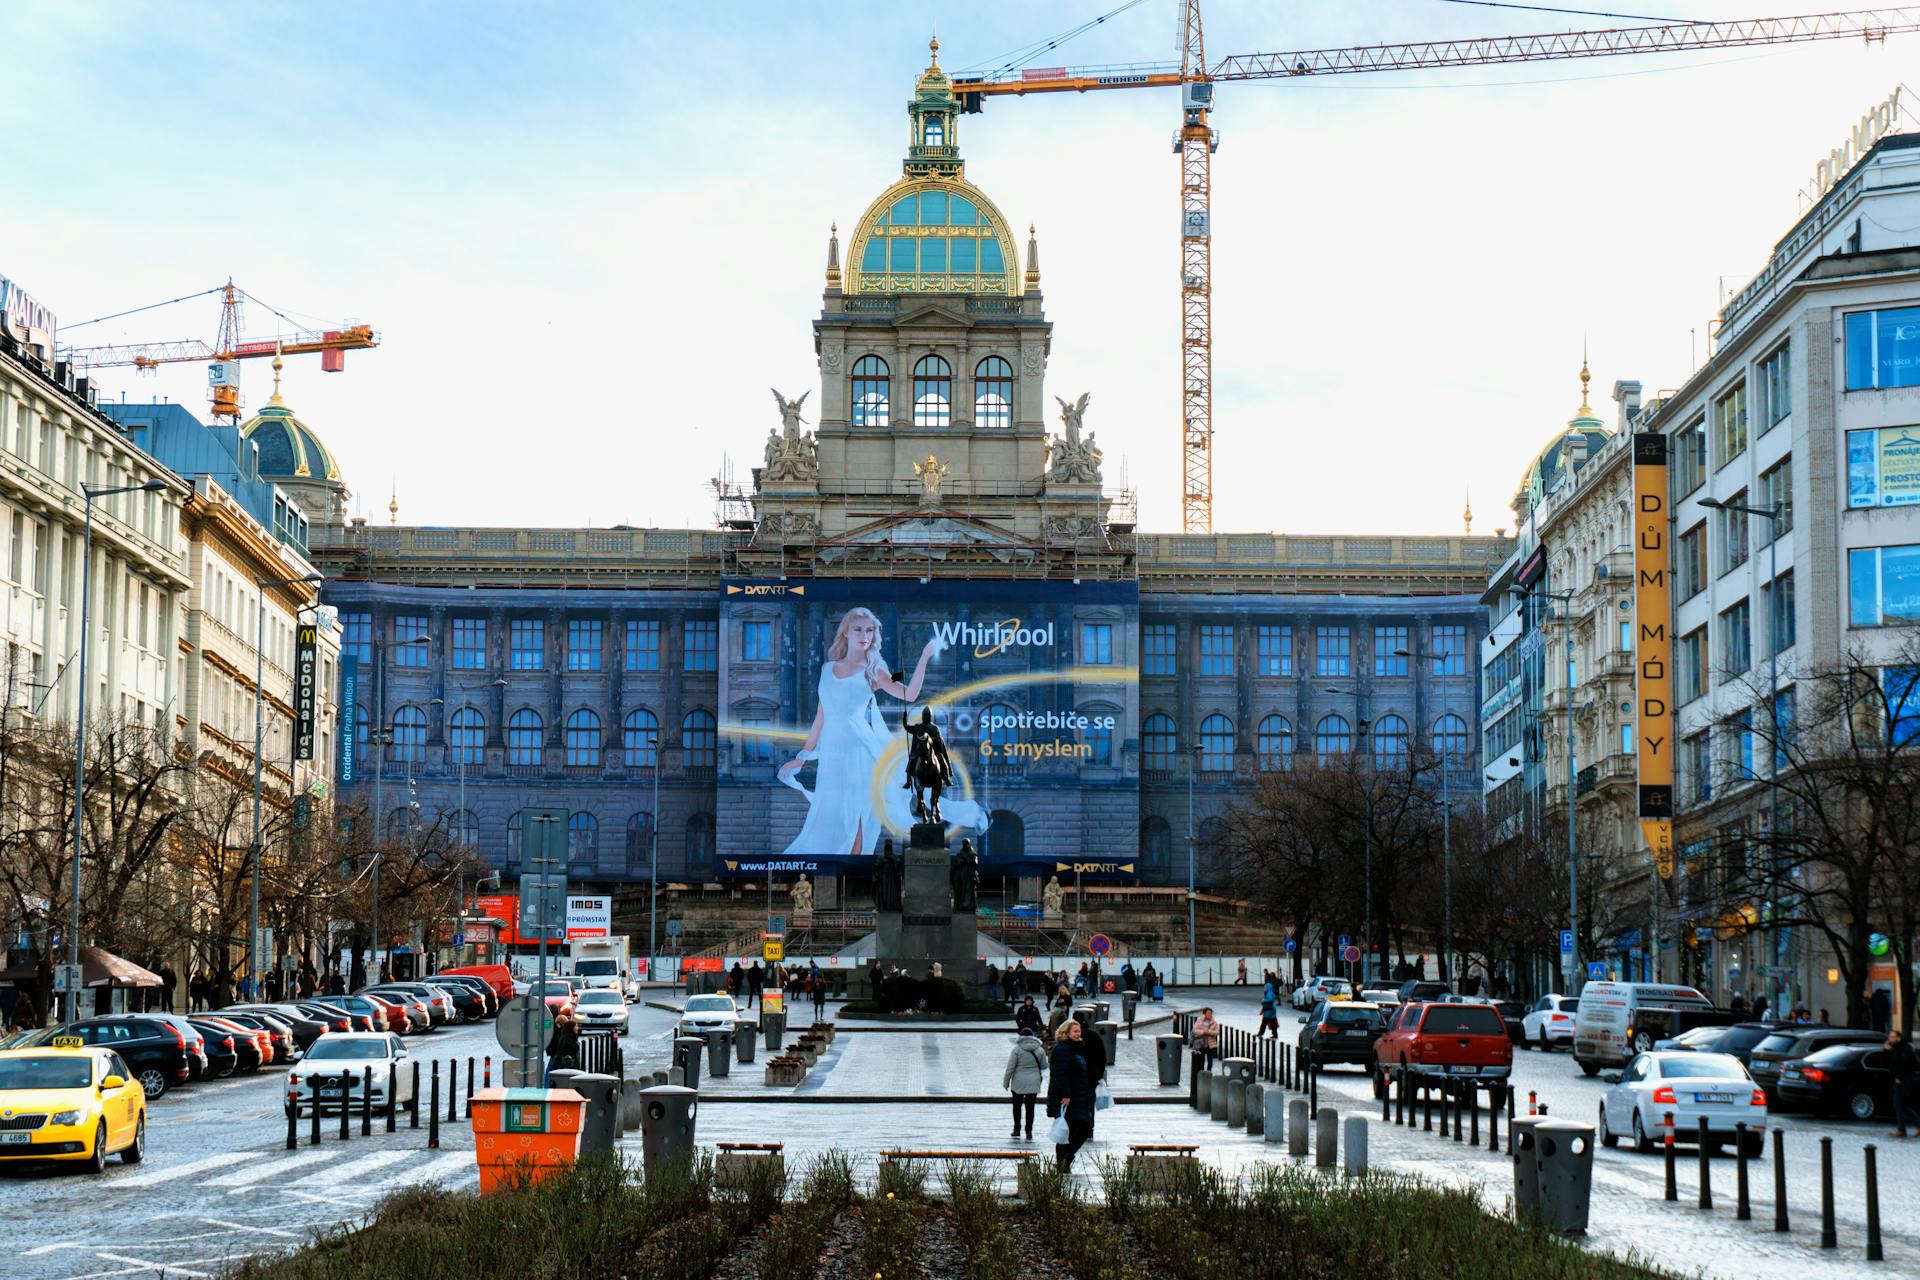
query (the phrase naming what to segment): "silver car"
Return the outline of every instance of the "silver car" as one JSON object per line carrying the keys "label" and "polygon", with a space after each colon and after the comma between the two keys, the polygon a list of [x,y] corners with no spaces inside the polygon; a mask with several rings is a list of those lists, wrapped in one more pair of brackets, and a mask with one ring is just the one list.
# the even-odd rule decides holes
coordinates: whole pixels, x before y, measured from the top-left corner
{"label": "silver car", "polygon": [[691,996],[683,1008],[676,1032],[680,1036],[703,1036],[711,1030],[734,1030],[739,1020],[739,1013],[732,997],[724,993]]}
{"label": "silver car", "polygon": [[595,989],[582,992],[575,998],[575,1017],[580,1029],[612,1027],[618,1036],[627,1036],[631,1030],[630,1011],[622,993],[616,989]]}

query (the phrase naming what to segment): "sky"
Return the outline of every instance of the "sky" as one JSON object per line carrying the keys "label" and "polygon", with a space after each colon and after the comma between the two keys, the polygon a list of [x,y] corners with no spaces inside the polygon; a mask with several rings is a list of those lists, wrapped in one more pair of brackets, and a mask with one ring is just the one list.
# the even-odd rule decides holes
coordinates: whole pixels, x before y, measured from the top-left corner
{"label": "sky", "polygon": [[[792,396],[818,383],[812,343],[830,224],[848,228],[900,171],[908,98],[936,29],[946,69],[986,68],[1123,3],[450,3],[206,4],[14,0],[0,8],[0,270],[70,324],[218,286],[229,277],[280,313],[249,304],[248,337],[351,320],[373,325],[383,341],[324,375],[315,356],[289,358],[284,396],[339,457],[361,515],[422,525],[711,525],[714,478],[729,457],[742,481],[778,417],[768,387]],[[1221,85],[1213,189],[1215,530],[1424,534],[1457,531],[1470,493],[1478,533],[1513,524],[1507,504],[1528,461],[1577,409],[1583,345],[1603,417],[1614,379],[1675,388],[1706,358],[1709,322],[1802,212],[1814,165],[1900,78],[1920,35],[1856,42]],[[1179,529],[1178,100],[1170,89],[999,99],[959,125],[968,174],[1019,228],[1037,224],[1052,339],[1048,394],[1088,393],[1110,483],[1137,489],[1143,531]],[[1824,1],[1625,0],[1631,18],[1580,16],[1432,0],[1214,0],[1205,6],[1207,56],[1839,8]],[[1143,0],[1030,66],[1177,59],[1175,0]],[[217,302],[205,297],[76,331],[76,344],[215,336]],[[178,364],[154,375],[102,370],[105,396],[207,406],[204,367]],[[242,376],[246,404],[265,404],[272,375],[258,360]]]}

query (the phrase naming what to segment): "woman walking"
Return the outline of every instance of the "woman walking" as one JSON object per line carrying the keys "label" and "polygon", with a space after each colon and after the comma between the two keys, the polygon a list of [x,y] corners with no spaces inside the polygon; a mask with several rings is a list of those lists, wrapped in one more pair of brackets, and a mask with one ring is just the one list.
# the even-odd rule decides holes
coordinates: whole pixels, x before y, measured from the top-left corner
{"label": "woman walking", "polygon": [[1034,1028],[1023,1024],[1015,1040],[1003,1074],[1003,1085],[1012,1095],[1013,1124],[1011,1137],[1021,1139],[1024,1112],[1024,1138],[1031,1140],[1036,1103],[1047,1069],[1047,1058],[1036,1037]]}
{"label": "woman walking", "polygon": [[1095,1077],[1090,1063],[1080,1046],[1082,1032],[1079,1022],[1070,1020],[1061,1026],[1061,1038],[1055,1044],[1050,1057],[1047,1116],[1064,1119],[1067,1141],[1056,1144],[1056,1155],[1062,1171],[1069,1168],[1076,1153],[1093,1135],[1095,1111]]}
{"label": "woman walking", "polygon": [[1204,1007],[1193,1023],[1191,1034],[1193,1047],[1202,1055],[1201,1069],[1210,1069],[1217,1055],[1220,1025],[1215,1019],[1211,1007]]}

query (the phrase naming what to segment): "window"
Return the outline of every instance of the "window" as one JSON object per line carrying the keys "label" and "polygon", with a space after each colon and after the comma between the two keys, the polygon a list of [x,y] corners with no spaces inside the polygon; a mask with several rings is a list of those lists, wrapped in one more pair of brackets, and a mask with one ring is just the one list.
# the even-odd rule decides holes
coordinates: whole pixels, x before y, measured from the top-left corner
{"label": "window", "polygon": [[1849,572],[1850,624],[1854,626],[1880,626],[1920,622],[1920,545],[1852,549],[1848,554]]}
{"label": "window", "polygon": [[1746,450],[1748,440],[1748,429],[1746,399],[1746,385],[1743,380],[1714,402],[1714,418],[1715,470],[1722,468]]}
{"label": "window", "polygon": [[1373,674],[1377,676],[1407,676],[1409,658],[1403,653],[1396,653],[1408,649],[1408,628],[1404,626],[1374,626],[1373,631]]}
{"label": "window", "polygon": [[1200,629],[1200,675],[1205,676],[1230,676],[1234,674],[1234,628],[1229,625],[1202,625]]}
{"label": "window", "polygon": [[1754,734],[1752,724],[1752,713],[1750,709],[1742,712],[1726,721],[1729,775],[1734,782],[1750,781],[1756,776],[1754,772]]}
{"label": "window", "polygon": [[698,813],[689,817],[685,831],[684,853],[686,869],[690,872],[706,871],[711,869],[715,851],[715,822],[712,814]]}
{"label": "window", "polygon": [[427,639],[429,621],[425,616],[409,615],[396,615],[393,621],[394,667],[424,667],[428,665],[428,655],[432,645],[419,642]]}
{"label": "window", "polygon": [[539,619],[515,619],[510,622],[510,668],[516,670],[543,670],[545,666],[544,643],[544,622]]}
{"label": "window", "polygon": [[1674,494],[1676,500],[1694,492],[1704,483],[1706,476],[1706,430],[1704,414],[1675,435],[1672,461]]}
{"label": "window", "polygon": [[749,620],[742,623],[740,657],[745,662],[771,662],[772,621],[768,620]]}
{"label": "window", "polygon": [[1407,722],[1397,714],[1387,714],[1374,725],[1371,735],[1375,767],[1386,769],[1399,769],[1406,767],[1409,750],[1409,727]]}
{"label": "window", "polygon": [[950,425],[952,390],[952,367],[941,356],[930,354],[916,362],[913,378],[913,425],[917,428],[944,428]]}
{"label": "window", "polygon": [[937,114],[930,114],[923,120],[923,145],[930,147],[945,146],[945,122],[943,117]]}
{"label": "window", "polygon": [[508,722],[507,747],[507,763],[512,766],[539,766],[543,759],[543,722],[539,713],[531,709],[522,709],[513,713]]}
{"label": "window", "polygon": [[1630,654],[1634,651],[1633,628],[1632,622],[1628,620],[1621,620],[1618,624],[1618,647],[1621,652]]}
{"label": "window", "polygon": [[773,744],[770,735],[773,723],[764,717],[747,717],[742,719],[737,730],[731,735],[738,746],[739,763],[746,765],[773,764]]}
{"label": "window", "polygon": [[458,765],[478,765],[482,763],[485,722],[482,713],[473,707],[462,707],[453,713],[449,728],[449,762]]}
{"label": "window", "polygon": [[1629,722],[1619,725],[1619,753],[1632,756],[1635,752],[1635,736],[1636,732],[1634,723]]}
{"label": "window", "polygon": [[1142,668],[1145,675],[1171,676],[1176,674],[1176,642],[1175,627],[1170,624],[1147,624],[1142,627]]}
{"label": "window", "polygon": [[452,667],[458,670],[483,670],[486,666],[486,620],[482,618],[455,618],[452,623]]}
{"label": "window", "polygon": [[1677,545],[1675,575],[1678,597],[1681,602],[1690,599],[1704,589],[1707,581],[1706,536],[1705,521],[1681,532]]}
{"label": "window", "polygon": [[1013,380],[1011,364],[1000,356],[989,356],[978,362],[975,371],[975,404],[974,413],[976,425],[985,428],[1006,428],[1012,425]]}
{"label": "window", "polygon": [[1165,873],[1170,868],[1172,841],[1170,826],[1164,817],[1150,816],[1142,821],[1140,831],[1140,842],[1142,857],[1149,872]]}
{"label": "window", "polygon": [[1287,676],[1292,674],[1292,627],[1283,625],[1262,625],[1257,628],[1256,636],[1257,646],[1258,674],[1262,676]]}
{"label": "window", "polygon": [[1767,587],[1769,626],[1768,633],[1769,653],[1777,655],[1792,647],[1796,639],[1794,572],[1789,570],[1776,577]]}
{"label": "window", "polygon": [[456,846],[471,849],[477,848],[480,836],[478,820],[471,810],[460,809],[447,812],[443,818],[450,842]]}
{"label": "window", "polygon": [[1456,714],[1447,712],[1434,721],[1431,739],[1433,752],[1442,757],[1448,769],[1460,766],[1468,762],[1470,745],[1466,720]]}
{"label": "window", "polygon": [[1201,767],[1203,771],[1213,773],[1231,772],[1233,767],[1234,740],[1232,722],[1225,715],[1213,714],[1203,720],[1200,729]]}
{"label": "window", "polygon": [[1767,545],[1779,534],[1790,531],[1793,526],[1792,491],[1792,459],[1789,455],[1761,475],[1759,482],[1759,500],[1757,506],[1774,509],[1778,514],[1775,518],[1760,517],[1759,545]]}
{"label": "window", "polygon": [[[1721,509],[1715,512],[1718,525],[1716,533],[1720,547],[1719,572],[1724,574],[1745,563],[1749,556],[1749,517],[1744,511]],[[1748,505],[1746,489],[1736,491],[1728,501],[1737,505]]]}
{"label": "window", "polygon": [[854,364],[852,372],[852,388],[851,417],[853,426],[883,428],[889,425],[889,394],[890,372],[885,361],[874,355],[864,355]]}
{"label": "window", "polygon": [[1774,717],[1774,768],[1778,770],[1785,769],[1789,763],[1789,755],[1795,744],[1796,692],[1794,688],[1788,687],[1775,694],[1773,713]]}
{"label": "window", "polygon": [[570,768],[596,768],[600,765],[602,744],[600,718],[592,709],[581,708],[570,715],[564,727],[565,764]]}
{"label": "window", "polygon": [[349,613],[341,615],[342,635],[342,653],[354,655],[360,663],[370,663],[372,658],[371,633],[371,615],[367,613]]}
{"label": "window", "polygon": [[688,620],[683,622],[683,669],[689,671],[713,671],[717,669],[717,620]]}
{"label": "window", "polygon": [[631,619],[625,623],[625,641],[624,668],[630,671],[654,671],[660,668],[660,623],[656,620]]}
{"label": "window", "polygon": [[1720,668],[1728,676],[1743,674],[1751,666],[1751,620],[1750,601],[1743,599],[1736,604],[1720,613]]}
{"label": "window", "polygon": [[1148,770],[1171,771],[1176,748],[1176,725],[1172,718],[1162,713],[1156,713],[1145,720],[1142,731],[1143,767]]}
{"label": "window", "polygon": [[623,723],[623,743],[626,767],[631,768],[652,768],[656,766],[659,725],[657,717],[647,708],[638,708],[628,713]]}
{"label": "window", "polygon": [[1787,416],[1791,408],[1791,377],[1789,365],[1790,345],[1784,343],[1760,362],[1758,395],[1759,433],[1763,435]]}
{"label": "window", "polygon": [[651,863],[654,846],[655,829],[652,814],[644,812],[637,812],[629,816],[626,826],[626,847],[627,863],[630,873],[637,875]]}
{"label": "window", "polygon": [[1705,693],[1707,687],[1706,650],[1708,634],[1705,626],[1680,637],[1676,658],[1678,698],[1683,703],[1696,699]]}
{"label": "window", "polygon": [[1920,426],[1895,426],[1890,428],[1847,431],[1848,505],[1854,508],[1904,506],[1920,503]]}
{"label": "window", "polygon": [[1681,741],[1680,763],[1683,787],[1692,801],[1701,802],[1711,798],[1711,753],[1708,733],[1703,731]]}
{"label": "window", "polygon": [[1278,771],[1290,768],[1293,745],[1293,731],[1290,723],[1285,717],[1275,714],[1264,717],[1257,726],[1256,747],[1258,769],[1265,771]]}
{"label": "window", "polygon": [[354,718],[355,761],[364,764],[369,757],[370,737],[370,714],[365,703],[356,703]]}
{"label": "window", "polygon": [[712,713],[702,709],[696,709],[683,717],[681,728],[683,757],[688,768],[711,769],[715,764],[717,735],[715,718]]}
{"label": "window", "polygon": [[1084,741],[1088,751],[1084,763],[1098,767],[1108,766],[1112,761],[1113,733],[1112,725],[1104,722],[1112,717],[1105,711],[1091,718],[1095,721],[1089,724]]}
{"label": "window", "polygon": [[1341,626],[1324,626],[1316,628],[1316,676],[1346,676],[1350,674],[1350,641],[1348,628]]}
{"label": "window", "polygon": [[1889,724],[1888,742],[1895,748],[1906,747],[1920,735],[1920,668],[1908,664],[1885,667],[1882,672],[1882,688]]}
{"label": "window", "polygon": [[602,665],[602,621],[595,619],[569,619],[567,625],[567,669],[574,671],[589,671],[600,670]]}
{"label": "window", "polygon": [[1845,316],[1846,390],[1851,391],[1920,385],[1920,306],[1853,313]]}
{"label": "window", "polygon": [[394,714],[392,726],[395,751],[394,760],[410,763],[423,761],[425,756],[426,718],[424,711],[419,707],[408,705],[398,708]]}
{"label": "window", "polygon": [[9,579],[16,584],[23,583],[22,573],[26,540],[24,515],[16,510],[11,516],[11,538],[9,556]]}
{"label": "window", "polygon": [[1315,750],[1317,762],[1324,765],[1336,757],[1343,756],[1350,752],[1352,743],[1350,722],[1338,714],[1329,714],[1321,719],[1315,729]]}
{"label": "window", "polygon": [[1090,665],[1110,665],[1113,661],[1112,642],[1113,628],[1111,623],[1083,623],[1081,627],[1081,662]]}
{"label": "window", "polygon": [[983,758],[1004,761],[1009,759],[1012,745],[1018,740],[1017,727],[1020,715],[1011,707],[1003,704],[990,704],[981,710],[979,717],[981,743],[992,748],[981,752]]}
{"label": "window", "polygon": [[570,864],[594,862],[597,852],[598,822],[593,814],[583,811],[575,811],[568,818],[568,860]]}
{"label": "window", "polygon": [[1432,640],[1436,674],[1444,676],[1465,675],[1467,670],[1468,628],[1463,625],[1439,625],[1432,628]]}

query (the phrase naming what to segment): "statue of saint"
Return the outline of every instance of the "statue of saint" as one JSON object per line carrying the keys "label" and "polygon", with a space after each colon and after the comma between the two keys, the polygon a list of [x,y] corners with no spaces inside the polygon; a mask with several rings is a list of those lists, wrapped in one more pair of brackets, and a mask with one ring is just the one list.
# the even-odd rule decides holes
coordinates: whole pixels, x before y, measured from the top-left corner
{"label": "statue of saint", "polygon": [[793,400],[786,399],[775,389],[771,389],[775,397],[782,419],[782,433],[786,442],[791,445],[799,440],[801,423],[801,407],[810,394],[810,390]]}
{"label": "statue of saint", "polygon": [[1076,451],[1082,447],[1081,430],[1084,414],[1091,397],[1090,393],[1082,393],[1076,402],[1071,405],[1061,397],[1054,397],[1061,408],[1061,417],[1065,433],[1065,444]]}
{"label": "statue of saint", "polygon": [[901,909],[903,870],[900,862],[894,852],[893,841],[889,836],[884,842],[873,873],[873,887],[876,911],[897,911]]}
{"label": "statue of saint", "polygon": [[942,483],[949,472],[949,466],[930,453],[924,462],[914,462],[913,467],[914,474],[921,480],[923,488],[922,502],[926,505],[934,505],[940,499]]}
{"label": "statue of saint", "polygon": [[930,708],[925,708],[918,723],[906,722],[903,726],[911,738],[906,761],[906,788],[912,792],[911,810],[921,822],[941,824],[940,797],[954,777],[952,764],[942,737],[932,717]]}
{"label": "statue of saint", "polygon": [[791,888],[791,905],[794,915],[801,918],[810,917],[814,908],[814,888],[803,873]]}
{"label": "statue of saint", "polygon": [[1049,878],[1042,895],[1044,917],[1057,918],[1063,914],[1064,894],[1057,875]]}
{"label": "statue of saint", "polygon": [[964,838],[950,868],[950,886],[952,891],[953,909],[959,912],[973,912],[977,910],[979,873],[978,868],[978,858],[970,839]]}

